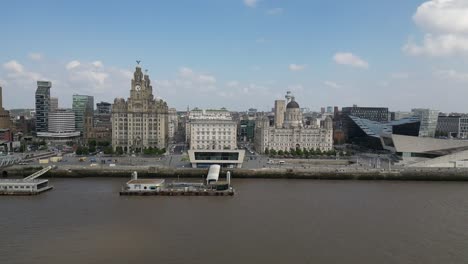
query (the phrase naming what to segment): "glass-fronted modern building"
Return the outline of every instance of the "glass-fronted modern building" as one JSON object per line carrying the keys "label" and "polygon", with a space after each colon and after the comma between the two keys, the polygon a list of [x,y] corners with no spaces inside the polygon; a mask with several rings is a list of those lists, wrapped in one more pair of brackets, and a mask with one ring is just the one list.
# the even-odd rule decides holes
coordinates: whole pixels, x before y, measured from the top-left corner
{"label": "glass-fronted modern building", "polygon": [[36,122],[36,132],[48,132],[48,116],[50,109],[50,88],[52,87],[52,83],[48,81],[37,81],[37,89],[35,95]]}
{"label": "glass-fronted modern building", "polygon": [[425,109],[412,109],[412,111],[413,115],[419,117],[420,121],[421,121],[421,125],[419,133],[419,137],[435,137],[439,113],[439,111],[437,110]]}
{"label": "glass-fronted modern building", "polygon": [[84,131],[84,122],[86,113],[93,114],[94,110],[94,98],[93,96],[83,95],[75,95],[77,94],[73,95],[73,101],[72,108],[75,114],[75,130],[80,132],[83,133]]}

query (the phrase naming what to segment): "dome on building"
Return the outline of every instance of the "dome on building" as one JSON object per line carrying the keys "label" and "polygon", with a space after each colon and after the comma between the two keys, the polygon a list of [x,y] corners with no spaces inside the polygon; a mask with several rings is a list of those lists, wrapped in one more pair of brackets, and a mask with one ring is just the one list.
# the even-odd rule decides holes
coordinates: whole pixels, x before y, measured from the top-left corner
{"label": "dome on building", "polygon": [[288,103],[286,108],[289,109],[296,108],[300,108],[298,103],[294,100],[292,100],[292,101]]}

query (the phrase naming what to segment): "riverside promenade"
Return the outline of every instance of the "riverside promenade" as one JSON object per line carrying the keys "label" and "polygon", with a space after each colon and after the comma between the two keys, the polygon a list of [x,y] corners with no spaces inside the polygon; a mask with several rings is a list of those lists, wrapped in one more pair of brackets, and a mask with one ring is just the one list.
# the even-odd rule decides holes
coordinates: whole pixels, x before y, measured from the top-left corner
{"label": "riverside promenade", "polygon": [[[231,171],[233,178],[272,179],[301,179],[324,180],[366,180],[431,181],[468,181],[468,168],[401,168],[389,170],[352,167],[324,167],[298,168],[270,168],[248,169],[223,169],[220,175],[224,175],[228,170]],[[75,178],[98,177],[117,177],[128,178],[133,171],[137,171],[139,176],[143,178],[197,178],[202,179],[206,177],[207,169],[180,168],[170,168],[162,166],[120,166],[112,167],[106,166],[86,167],[75,165],[68,165],[64,166],[59,166],[55,169],[48,172],[44,177],[49,178]],[[24,167],[20,166],[14,166],[4,169],[3,173],[3,177],[19,178],[43,168],[39,166]]]}

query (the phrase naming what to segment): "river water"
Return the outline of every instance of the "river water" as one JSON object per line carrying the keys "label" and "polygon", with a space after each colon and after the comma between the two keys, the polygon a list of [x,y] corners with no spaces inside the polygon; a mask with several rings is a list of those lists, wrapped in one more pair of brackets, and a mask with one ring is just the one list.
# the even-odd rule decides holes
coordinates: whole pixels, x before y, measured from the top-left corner
{"label": "river water", "polygon": [[56,189],[34,197],[0,197],[0,263],[210,263],[446,263],[468,263],[468,183],[418,182],[338,181],[288,180],[234,180],[237,195],[233,197],[127,197],[118,195],[118,191],[126,179],[110,179],[90,178],[86,179],[52,179],[51,183]]}

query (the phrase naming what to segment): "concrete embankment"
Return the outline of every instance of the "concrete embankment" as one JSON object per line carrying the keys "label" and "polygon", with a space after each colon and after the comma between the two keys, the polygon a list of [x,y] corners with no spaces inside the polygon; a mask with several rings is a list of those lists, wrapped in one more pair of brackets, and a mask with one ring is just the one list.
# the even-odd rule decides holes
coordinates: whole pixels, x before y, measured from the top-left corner
{"label": "concrete embankment", "polygon": [[[294,169],[275,169],[271,168],[255,169],[230,169],[234,178],[286,179],[304,179],[327,180],[399,180],[422,181],[468,181],[468,169],[462,169],[450,168],[446,169],[432,168],[407,168],[389,171],[387,170],[377,170],[347,167],[340,168],[326,167],[314,167],[306,169],[302,168]],[[74,178],[97,177],[116,177],[129,178],[132,171],[137,171],[140,177],[149,178],[204,178],[207,173],[207,169],[195,169],[187,168],[181,169],[162,167],[134,166],[104,167],[62,166],[50,171],[42,177],[47,178]],[[22,167],[16,166],[2,170],[3,177],[25,177],[40,169],[42,167]],[[224,177],[226,170],[223,170],[221,177]]]}

